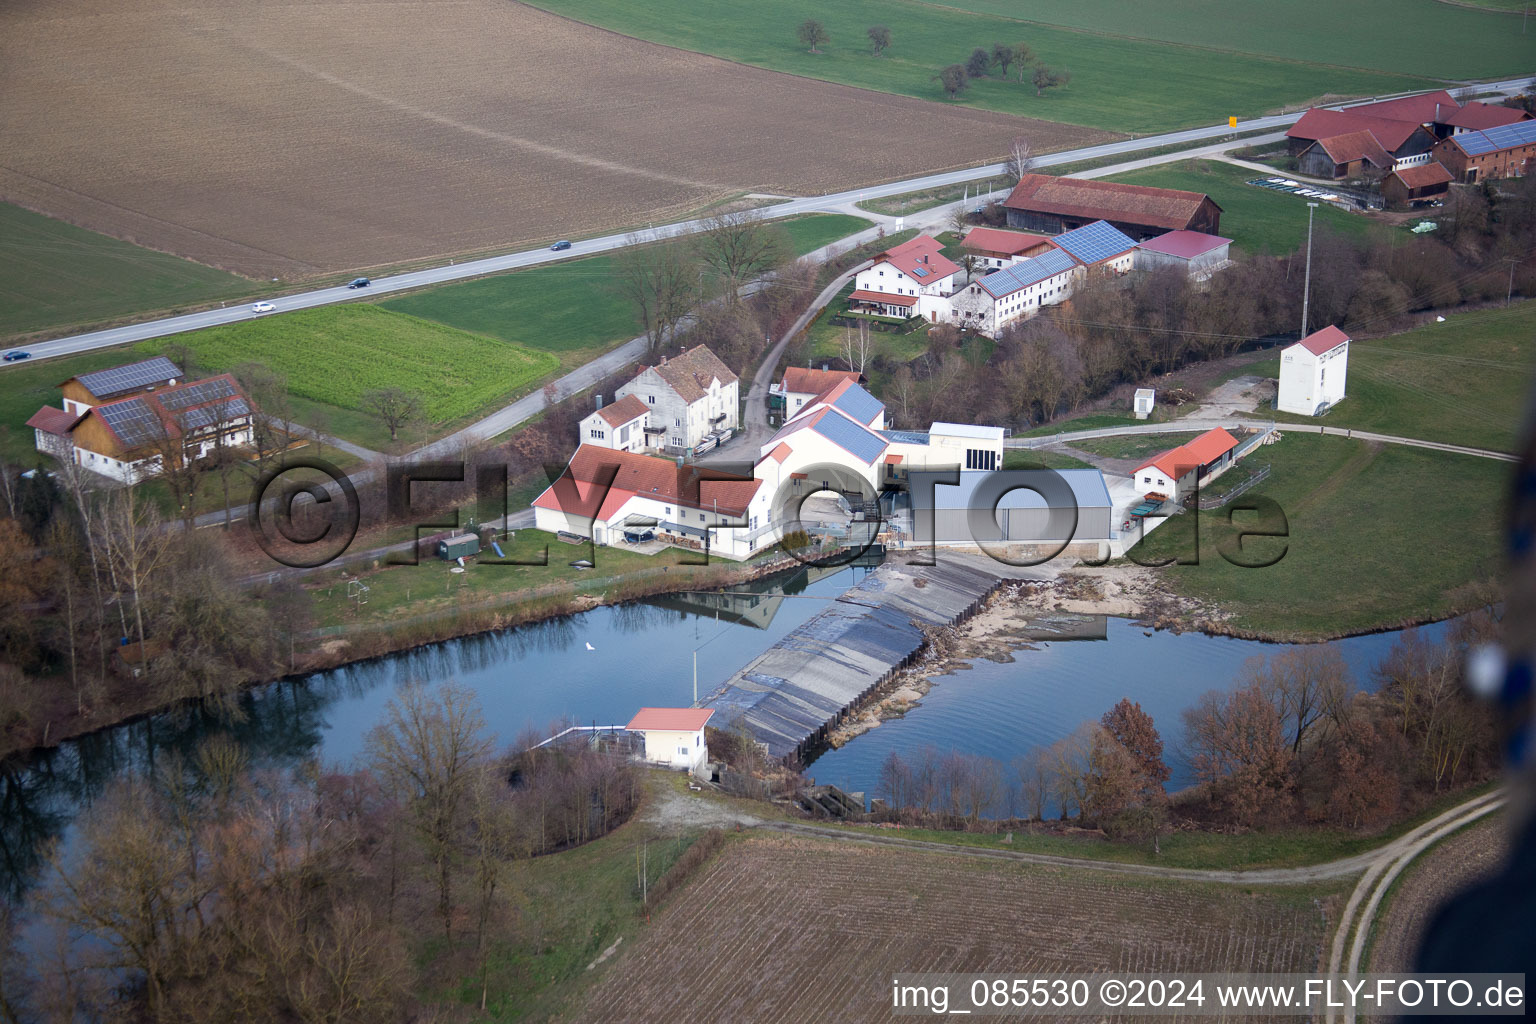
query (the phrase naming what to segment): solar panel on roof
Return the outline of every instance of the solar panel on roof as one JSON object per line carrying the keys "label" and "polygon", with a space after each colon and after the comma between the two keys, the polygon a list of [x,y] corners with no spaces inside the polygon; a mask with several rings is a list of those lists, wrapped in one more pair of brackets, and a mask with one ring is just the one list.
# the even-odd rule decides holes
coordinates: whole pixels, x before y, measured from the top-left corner
{"label": "solar panel on roof", "polygon": [[1035,258],[1006,267],[993,274],[987,276],[979,282],[981,287],[995,298],[1002,298],[1051,277],[1072,269],[1074,264],[1070,256],[1058,249],[1050,249]]}
{"label": "solar panel on roof", "polygon": [[1134,247],[1135,243],[1127,236],[1105,221],[1096,222],[1063,234],[1054,239],[1056,245],[1065,250],[1082,263],[1091,264],[1121,254]]}
{"label": "solar panel on roof", "polygon": [[1463,133],[1454,137],[1458,145],[1469,155],[1477,155],[1536,142],[1536,121],[1525,121],[1478,131]]}
{"label": "solar panel on roof", "polygon": [[229,397],[237,393],[229,380],[222,378],[212,378],[179,387],[159,394],[159,401],[168,409],[174,411],[222,398]]}
{"label": "solar panel on roof", "polygon": [[160,422],[143,398],[108,405],[100,406],[97,411],[125,445],[131,447],[152,441],[160,437],[163,432]]}
{"label": "solar panel on roof", "polygon": [[867,464],[873,463],[884,452],[885,444],[881,438],[844,417],[832,412],[826,412],[812,429]]}
{"label": "solar panel on roof", "polygon": [[917,267],[913,269],[913,275],[919,278],[927,276],[928,272],[924,267]]}
{"label": "solar panel on roof", "polygon": [[93,394],[99,397],[108,397],[181,377],[183,372],[173,363],[164,357],[156,357],[140,362],[79,375],[77,379]]}
{"label": "solar panel on roof", "polygon": [[869,424],[884,410],[883,404],[854,382],[832,404],[837,408],[847,413],[862,424]]}

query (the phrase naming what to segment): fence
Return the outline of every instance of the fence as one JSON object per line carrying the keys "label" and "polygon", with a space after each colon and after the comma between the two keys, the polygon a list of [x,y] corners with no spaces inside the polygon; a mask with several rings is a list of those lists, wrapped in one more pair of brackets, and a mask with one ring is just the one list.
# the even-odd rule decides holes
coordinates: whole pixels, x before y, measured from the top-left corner
{"label": "fence", "polygon": [[1198,504],[1199,510],[1208,511],[1221,507],[1247,491],[1269,476],[1272,467],[1267,464],[1253,472],[1249,478],[1229,491],[1215,496],[1201,499]]}

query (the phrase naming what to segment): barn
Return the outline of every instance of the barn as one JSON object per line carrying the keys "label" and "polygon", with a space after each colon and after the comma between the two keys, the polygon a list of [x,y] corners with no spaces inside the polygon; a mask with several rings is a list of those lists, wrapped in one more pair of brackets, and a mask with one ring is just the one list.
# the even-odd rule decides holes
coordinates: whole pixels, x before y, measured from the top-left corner
{"label": "barn", "polygon": [[1446,194],[1453,176],[1442,164],[1433,161],[1395,170],[1382,181],[1381,190],[1387,205],[1395,207],[1402,207],[1421,202],[1426,202]]}
{"label": "barn", "polygon": [[1231,264],[1230,251],[1231,239],[1193,231],[1174,231],[1138,243],[1135,259],[1135,269],[1148,272],[1170,266],[1181,271],[1191,280],[1204,281],[1220,270]]}
{"label": "barn", "polygon": [[1434,157],[1460,182],[1473,185],[1482,180],[1523,176],[1536,170],[1536,121],[1524,121],[1519,123],[1457,134],[1441,141],[1434,149]]}
{"label": "barn", "polygon": [[1173,230],[1188,230],[1217,233],[1222,208],[1205,194],[1093,180],[1030,174],[1023,177],[1004,202],[1009,228],[1056,234],[1104,220],[1137,241]]}

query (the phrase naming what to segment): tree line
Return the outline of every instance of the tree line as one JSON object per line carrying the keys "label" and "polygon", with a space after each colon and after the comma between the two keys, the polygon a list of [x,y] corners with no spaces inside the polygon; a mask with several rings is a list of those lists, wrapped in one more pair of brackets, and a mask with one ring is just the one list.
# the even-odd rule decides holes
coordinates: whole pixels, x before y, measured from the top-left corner
{"label": "tree line", "polygon": [[[595,838],[628,818],[638,799],[642,771],[632,762],[582,743],[514,754],[494,753],[474,694],[452,682],[430,691],[412,684],[398,692],[367,739],[362,763],[353,771],[323,771],[311,765],[288,774],[250,764],[239,744],[219,735],[206,740],[190,757],[166,756],[144,778],[125,777],[81,816],[72,852],[55,851],[47,879],[0,920],[0,1020],[130,1019],[159,1022],[240,1021],[386,1022],[459,1020],[470,998],[484,1007],[506,980],[490,964],[537,952],[538,926],[517,912],[526,897],[522,865],[541,852]],[[20,948],[16,932],[25,923],[45,939]],[[449,1004],[421,997],[444,989],[462,993]]]}
{"label": "tree line", "polygon": [[1195,786],[1171,798],[1164,787],[1171,776],[1159,730],[1139,704],[1123,698],[1098,721],[1086,722],[1064,738],[1006,763],[964,751],[941,755],[931,747],[913,755],[889,754],[880,771],[881,815],[892,820],[951,828],[994,829],[1053,818],[1103,830],[1110,839],[1153,840],[1174,820],[1206,828],[1318,825],[1348,829],[1375,828],[1416,811],[1438,792],[1491,778],[1498,770],[1497,730],[1488,710],[1471,696],[1462,674],[1467,654],[1497,637],[1498,620],[1486,609],[1453,622],[1438,643],[1414,628],[1404,632],[1374,671],[1375,692],[1361,691],[1335,646],[1299,645],[1265,658],[1251,659],[1234,689],[1209,691],[1184,712],[1182,753]]}
{"label": "tree line", "polygon": [[1051,67],[1042,60],[1027,43],[1013,44],[998,42],[989,47],[976,47],[964,61],[948,65],[935,76],[950,98],[957,98],[972,81],[991,78],[1004,82],[1010,81],[1011,73],[1017,68],[1017,82],[1035,87],[1037,97],[1042,97],[1047,89],[1067,87],[1071,80],[1071,72],[1064,67]]}

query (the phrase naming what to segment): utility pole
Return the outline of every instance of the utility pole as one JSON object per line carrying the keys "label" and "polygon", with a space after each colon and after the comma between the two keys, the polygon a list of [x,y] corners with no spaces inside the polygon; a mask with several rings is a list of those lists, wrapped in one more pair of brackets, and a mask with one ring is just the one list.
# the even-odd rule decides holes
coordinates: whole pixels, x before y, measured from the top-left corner
{"label": "utility pole", "polygon": [[697,648],[693,652],[693,704],[697,706]]}
{"label": "utility pole", "polygon": [[1512,302],[1513,281],[1515,268],[1523,259],[1519,257],[1505,257],[1504,261],[1510,263],[1510,271],[1508,288],[1506,298],[1506,307]]}
{"label": "utility pole", "polygon": [[1309,210],[1305,270],[1303,308],[1301,324],[1301,338],[1307,337],[1309,306],[1311,253],[1312,249],[1313,219],[1315,210],[1319,204],[1315,202],[1307,202]]}

